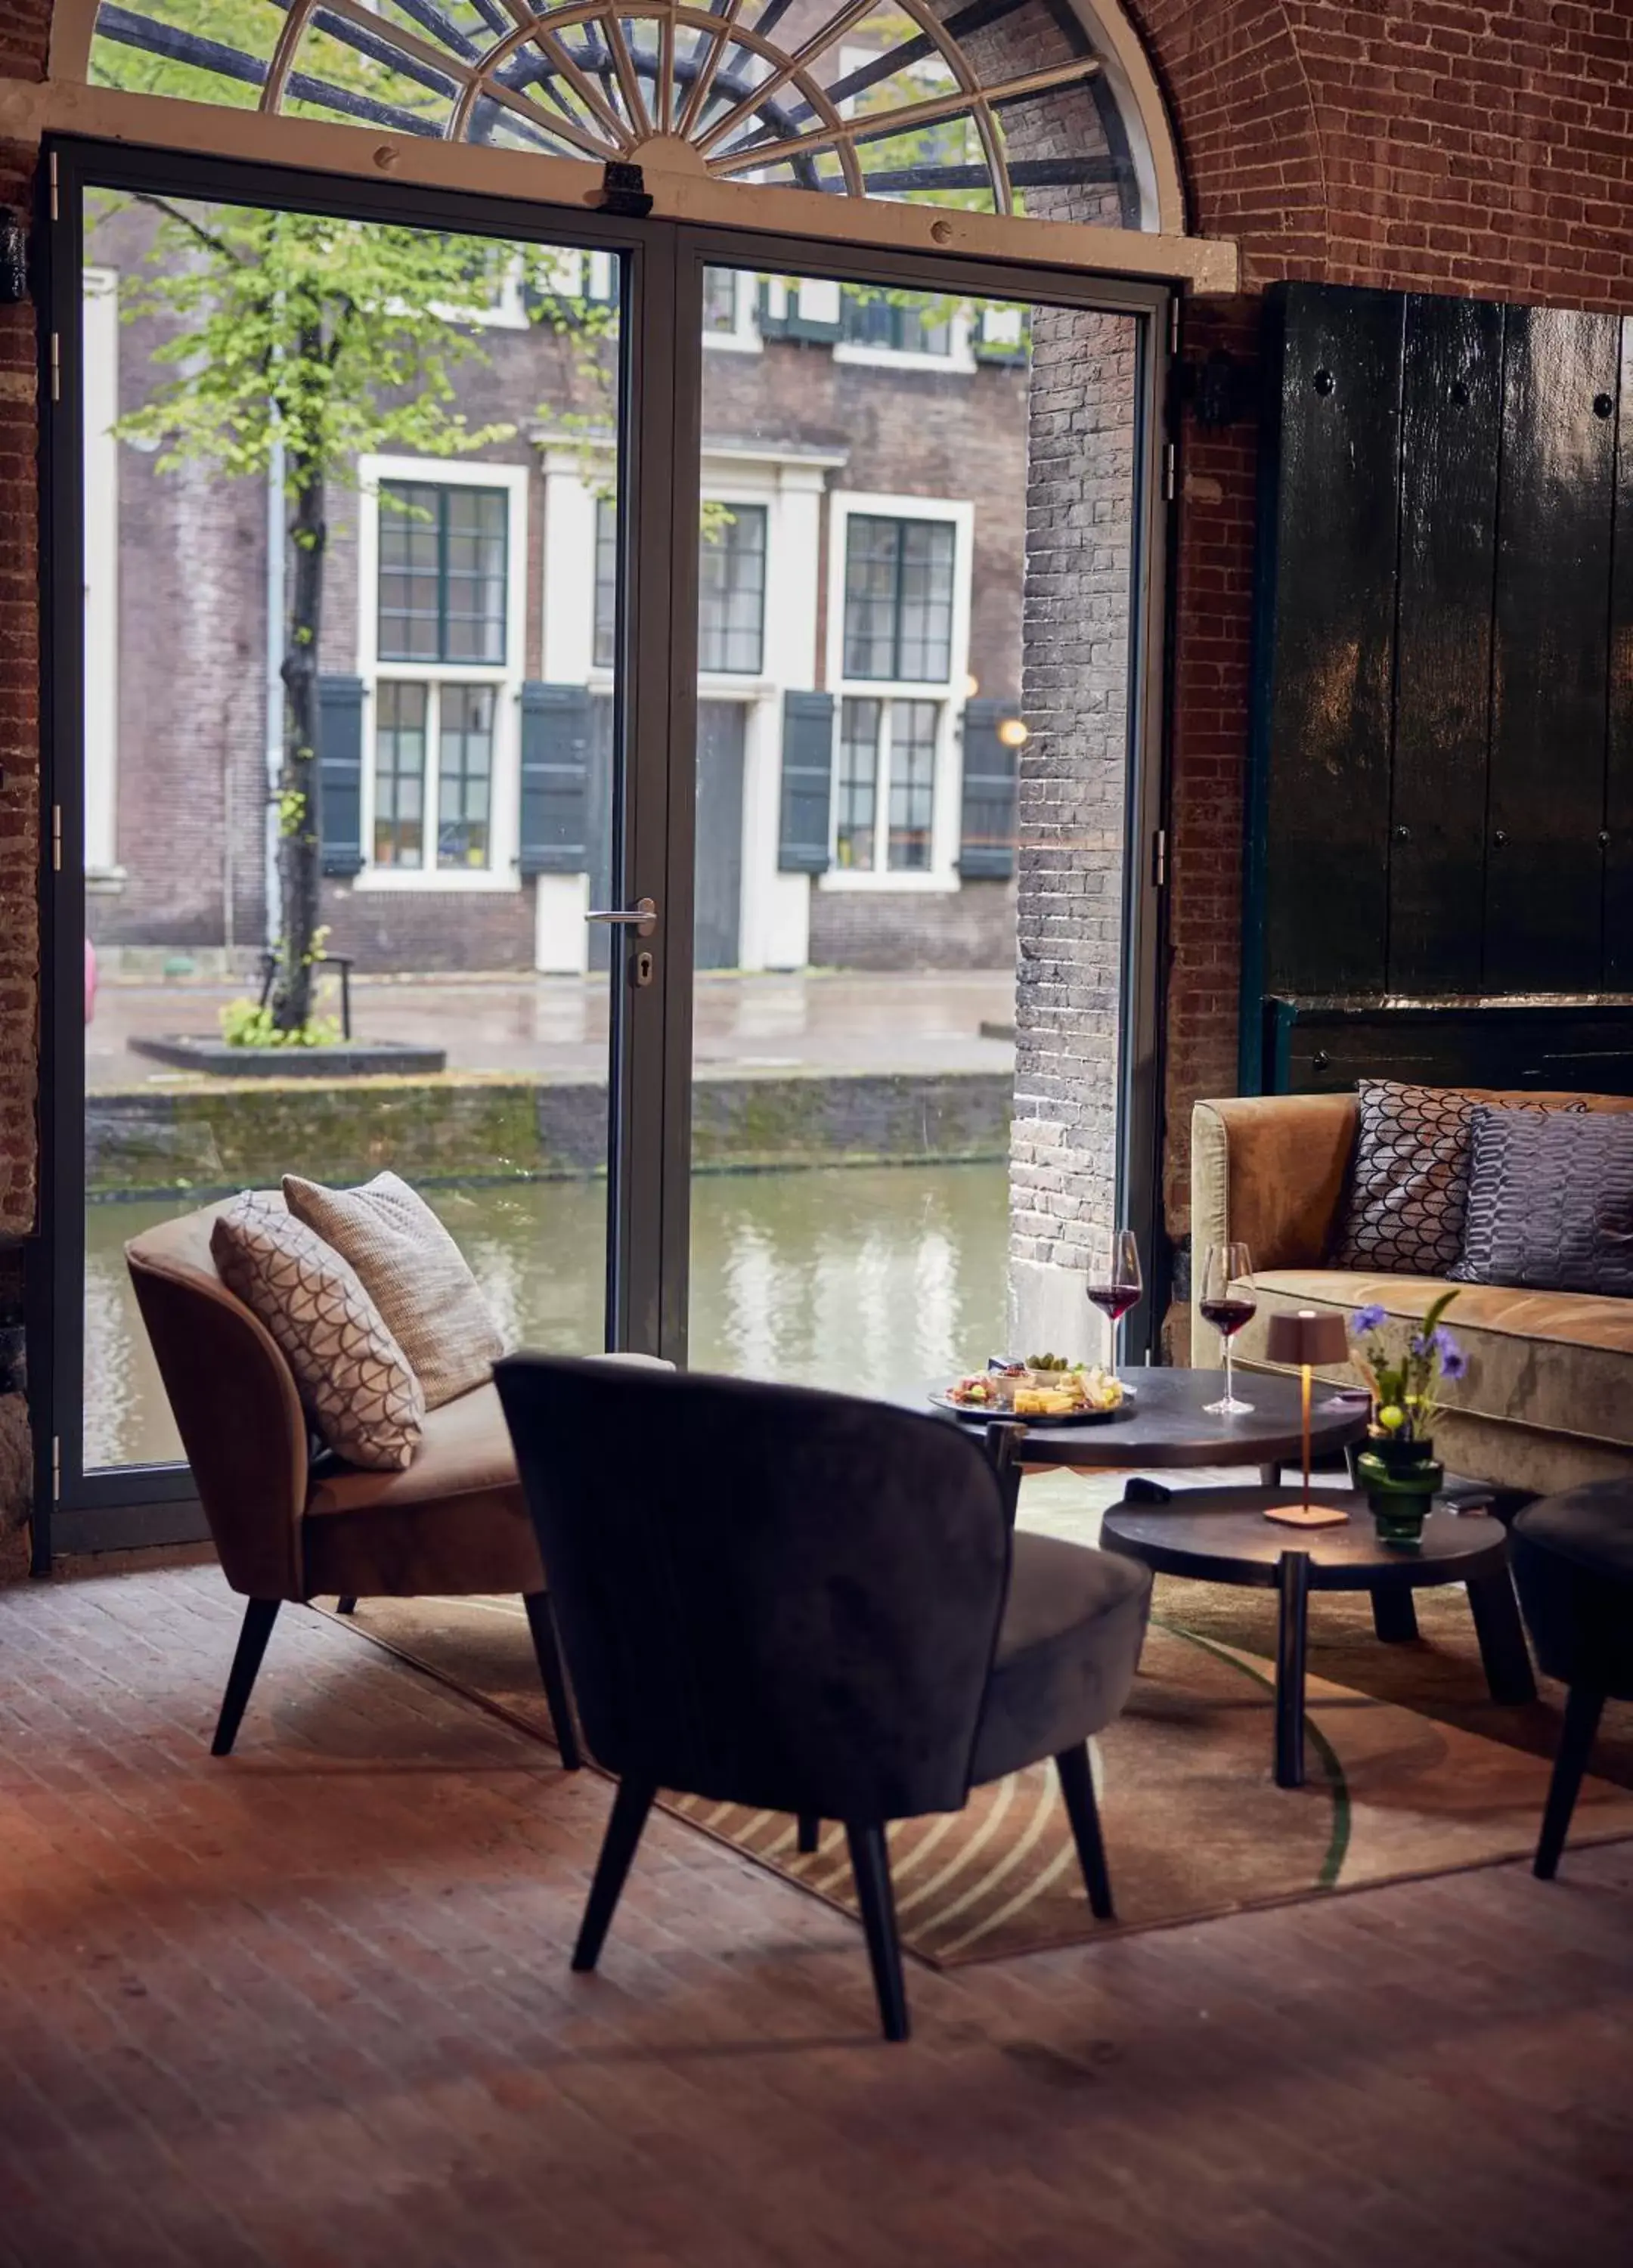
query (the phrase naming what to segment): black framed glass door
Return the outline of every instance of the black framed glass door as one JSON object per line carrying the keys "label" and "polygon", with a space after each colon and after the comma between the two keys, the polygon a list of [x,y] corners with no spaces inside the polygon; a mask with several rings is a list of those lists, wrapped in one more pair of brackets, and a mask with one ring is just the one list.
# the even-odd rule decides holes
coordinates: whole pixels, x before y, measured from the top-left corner
{"label": "black framed glass door", "polygon": [[[201,1532],[123,1277],[125,1238],[218,1194],[290,1171],[354,1181],[386,1164],[424,1188],[483,1278],[513,1339],[568,1350],[617,1345],[688,1356],[701,998],[737,986],[738,1056],[775,1075],[783,1045],[744,983],[766,954],[790,826],[787,719],[823,687],[769,666],[835,556],[792,567],[785,525],[831,543],[844,436],[793,440],[772,468],[710,409],[717,372],[751,370],[805,286],[807,328],[823,285],[862,287],[857,361],[938,352],[918,301],[1014,305],[1043,280],[975,263],[809,246],[70,143],[55,151],[49,289],[58,376],[48,444],[49,791],[60,852],[48,872],[45,1211],[53,1230],[33,1297],[50,1314],[49,1359],[35,1383],[57,1549],[108,1547]],[[429,369],[453,433],[405,414],[353,426],[324,541],[327,585],[315,678],[320,745],[316,1017],[347,1020],[355,1053],[393,1042],[444,1067],[299,1051],[300,1076],[220,1075],[151,1043],[215,1038],[259,1014],[261,953],[279,943],[293,592],[304,558],[287,464],[210,470],[197,434],[164,423],[177,381],[197,380],[213,232],[294,261],[303,228],[393,250],[392,306],[419,306],[428,334],[383,389],[392,408]],[[1128,766],[1114,821],[1128,878],[1113,981],[1126,1007],[1107,1062],[1121,1214],[1150,1219],[1155,1189],[1155,918],[1145,847],[1159,807],[1156,453],[1163,293],[1051,273],[1050,300],[1125,322],[1130,357]],[[908,785],[876,804],[874,847],[913,836],[915,688],[902,678],[872,744]],[[901,587],[935,579],[938,559],[880,555],[869,571]]]}

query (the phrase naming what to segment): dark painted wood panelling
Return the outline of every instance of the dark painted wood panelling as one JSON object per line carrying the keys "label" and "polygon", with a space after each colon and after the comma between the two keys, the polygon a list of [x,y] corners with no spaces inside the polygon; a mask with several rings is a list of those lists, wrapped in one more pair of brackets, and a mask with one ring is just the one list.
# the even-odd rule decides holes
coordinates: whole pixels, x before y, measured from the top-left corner
{"label": "dark painted wood panelling", "polygon": [[1284,297],[1276,496],[1275,620],[1259,811],[1264,832],[1264,982],[1269,990],[1349,991],[1382,986],[1386,976],[1390,720],[1393,667],[1403,297],[1386,292],[1291,287]]}
{"label": "dark painted wood panelling", "polygon": [[1476,992],[1481,987],[1485,856],[1485,794],[1490,718],[1492,600],[1503,363],[1502,309],[1490,303],[1414,295],[1407,303],[1402,396],[1400,549],[1393,797],[1389,844],[1388,984],[1394,991]]}
{"label": "dark painted wood panelling", "polygon": [[1633,1004],[1625,1000],[1542,1006],[1462,1001],[1407,1007],[1279,999],[1268,1004],[1265,1086],[1271,1092],[1332,1092],[1350,1089],[1361,1079],[1386,1078],[1430,1085],[1633,1094]]}
{"label": "dark painted wood panelling", "polygon": [[1600,982],[1608,600],[1618,328],[1615,317],[1511,306],[1505,313],[1503,454],[1499,498],[1483,989],[1489,992],[1588,990]]}
{"label": "dark painted wood panelling", "polygon": [[1633,989],[1633,316],[1622,319],[1609,647],[1608,736],[1606,792],[1606,828],[1609,839],[1606,852],[1604,942],[1605,983],[1613,989]]}

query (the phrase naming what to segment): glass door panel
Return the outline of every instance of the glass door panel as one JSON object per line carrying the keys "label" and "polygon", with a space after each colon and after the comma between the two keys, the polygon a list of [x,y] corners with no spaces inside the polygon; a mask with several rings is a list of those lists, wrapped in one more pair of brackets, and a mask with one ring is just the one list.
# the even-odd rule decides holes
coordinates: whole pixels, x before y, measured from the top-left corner
{"label": "glass door panel", "polygon": [[[610,986],[607,932],[585,917],[612,905],[618,797],[618,468],[623,387],[622,260],[614,254],[124,188],[85,190],[77,472],[85,557],[80,766],[64,797],[68,954],[85,960],[81,1091],[65,1113],[81,1145],[62,1170],[83,1196],[83,1289],[66,1320],[60,1381],[71,1403],[62,1491],[181,1488],[180,1447],[129,1284],[128,1239],[241,1187],[277,1188],[283,1173],[351,1185],[388,1168],[419,1188],[462,1246],[512,1343],[585,1352],[607,1343]],[[234,370],[233,341],[251,331],[270,342],[256,382]]]}
{"label": "glass door panel", "polygon": [[856,1390],[895,1393],[1004,1351],[1107,1357],[1103,1327],[1082,1292],[1090,1233],[1120,1217],[1126,806],[1136,639],[1136,467],[1142,373],[1140,316],[742,269],[705,271],[702,397],[689,1355],[693,1364]]}

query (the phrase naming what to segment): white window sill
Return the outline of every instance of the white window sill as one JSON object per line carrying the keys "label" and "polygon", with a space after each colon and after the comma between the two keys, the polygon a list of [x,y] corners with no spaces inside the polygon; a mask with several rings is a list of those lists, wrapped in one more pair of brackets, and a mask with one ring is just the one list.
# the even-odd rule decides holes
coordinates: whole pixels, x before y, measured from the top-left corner
{"label": "white window sill", "polygon": [[759,335],[733,332],[705,332],[702,335],[704,350],[754,355],[761,354],[764,343]]}
{"label": "white window sill", "polygon": [[518,894],[522,887],[520,877],[515,872],[501,873],[488,869],[451,869],[366,868],[351,879],[353,894]]}
{"label": "white window sill", "polygon": [[832,350],[834,363],[905,372],[920,372],[965,376],[975,374],[975,360],[969,353],[939,355],[866,345],[855,342],[839,341]]}
{"label": "white window sill", "polygon": [[819,887],[827,892],[866,894],[946,895],[958,891],[961,886],[960,876],[952,871],[871,871],[832,867],[818,877]]}

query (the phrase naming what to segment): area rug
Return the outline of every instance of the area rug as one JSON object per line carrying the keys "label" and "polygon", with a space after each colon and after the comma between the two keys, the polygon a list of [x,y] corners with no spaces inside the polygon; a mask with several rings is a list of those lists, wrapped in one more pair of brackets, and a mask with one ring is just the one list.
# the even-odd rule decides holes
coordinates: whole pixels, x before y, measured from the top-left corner
{"label": "area rug", "polygon": [[[1530,1709],[1499,1708],[1485,1697],[1465,1602],[1451,1591],[1423,1599],[1418,1644],[1383,1646],[1371,1634],[1366,1601],[1324,1600],[1313,1609],[1305,1788],[1280,1791],[1271,1778],[1274,1605],[1248,1594],[1162,1580],[1136,1688],[1122,1718],[1093,1746],[1103,1822],[1121,1930],[1141,1930],[1518,1858],[1534,1847],[1559,1720],[1557,1693]],[[975,1792],[962,1813],[899,1823],[889,1831],[901,1929],[912,1951],[941,1966],[1011,1955],[1106,1933],[1090,1915],[1052,1767],[1038,1766]],[[377,1641],[546,1742],[551,1730],[519,1600],[483,1598],[364,1602],[344,1626]],[[817,1853],[799,1857],[791,1817],[666,1795],[665,1808],[846,1911],[855,1911],[842,1830],[826,1822]],[[1609,1774],[1585,1783],[1571,1835],[1580,1844],[1633,1835],[1633,1712],[1607,1726]]]}

